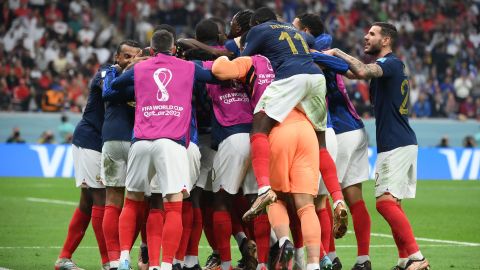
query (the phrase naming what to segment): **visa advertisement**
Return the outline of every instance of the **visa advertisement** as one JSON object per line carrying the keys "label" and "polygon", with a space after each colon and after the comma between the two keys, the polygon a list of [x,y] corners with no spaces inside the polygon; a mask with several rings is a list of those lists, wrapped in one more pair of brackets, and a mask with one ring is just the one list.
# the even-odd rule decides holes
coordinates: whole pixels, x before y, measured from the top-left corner
{"label": "visa advertisement", "polygon": [[[48,145],[26,144],[0,144],[0,177],[73,177],[74,173],[73,166],[73,158],[71,145]],[[419,180],[480,180],[480,148],[439,148],[419,147],[417,170],[417,176]],[[369,160],[370,178],[373,179],[375,174],[375,161],[377,156],[376,149],[372,147],[368,151]]]}

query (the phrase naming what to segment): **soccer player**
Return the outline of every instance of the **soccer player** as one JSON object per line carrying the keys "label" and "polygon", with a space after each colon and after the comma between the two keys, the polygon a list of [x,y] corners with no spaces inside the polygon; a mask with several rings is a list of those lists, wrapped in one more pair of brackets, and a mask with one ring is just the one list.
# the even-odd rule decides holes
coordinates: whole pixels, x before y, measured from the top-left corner
{"label": "soccer player", "polygon": [[[260,54],[266,56],[270,61],[275,72],[275,81],[270,84],[255,108],[253,126],[251,133],[252,163],[259,188],[259,196],[244,217],[257,214],[267,205],[276,200],[275,193],[271,191],[269,183],[269,153],[268,134],[275,124],[282,121],[294,107],[298,106],[301,110],[305,112],[317,131],[319,144],[324,151],[319,151],[322,162],[328,157],[330,162],[323,162],[328,166],[334,168],[334,163],[325,148],[325,124],[321,122],[325,118],[322,114],[327,112],[318,110],[317,109],[325,99],[320,92],[325,86],[324,77],[319,67],[314,64],[309,52],[309,47],[303,36],[293,25],[284,23],[278,22],[273,11],[265,7],[256,10],[252,16],[251,21],[252,27],[246,37],[245,48],[241,56]],[[335,211],[336,217],[346,217],[346,210],[341,192],[336,192],[334,197]],[[342,223],[342,227],[346,228],[347,218],[337,219]]]}
{"label": "soccer player", "polygon": [[100,177],[102,138],[102,128],[105,110],[102,98],[102,82],[106,72],[105,67],[101,67],[92,80],[90,86],[90,91],[86,107],[82,116],[82,120],[78,124],[73,134],[72,151],[74,163],[76,186],[81,188],[81,192],[79,204],[74,213],[69,225],[67,236],[60,254],[55,264],[55,270],[82,270],[71,259],[72,255],[80,243],[91,220],[93,229],[96,237],[102,259],[102,269],[109,269],[109,260],[102,228],[103,219],[105,207],[105,187],[102,182]]}
{"label": "soccer player", "polygon": [[227,36],[228,40],[225,43],[225,48],[232,52],[235,58],[240,55],[240,37],[250,29],[250,19],[253,14],[253,10],[246,9],[238,12],[234,15],[231,21],[231,25],[229,34]]}
{"label": "soccer player", "polygon": [[[134,132],[134,142],[130,150],[126,181],[127,195],[120,219],[120,235],[121,253],[119,270],[128,270],[130,266],[130,258],[129,253],[134,237],[136,225],[136,216],[141,210],[145,186],[150,183],[152,193],[149,217],[147,223],[147,240],[150,260],[149,269],[157,269],[168,270],[172,269],[172,262],[180,242],[182,230],[182,200],[186,193],[187,183],[190,179],[188,170],[184,170],[183,166],[188,163],[187,150],[191,115],[192,89],[195,80],[209,82],[213,80],[211,73],[192,63],[178,59],[171,55],[174,50],[173,34],[161,29],[153,34],[150,47],[154,50],[155,56],[137,64],[131,69],[125,72],[112,83],[113,95],[123,95],[130,99],[135,98],[136,104]],[[162,247],[162,264],[159,263],[160,247]],[[163,208],[165,212],[164,217],[160,212]],[[152,178],[156,172],[157,177]]]}
{"label": "soccer player", "polygon": [[[338,64],[336,68],[328,67],[325,61],[332,61],[327,56],[320,53],[312,53],[315,62],[322,66],[327,82],[327,90],[328,108],[338,148],[336,163],[338,177],[346,202],[350,209],[354,225],[354,229],[357,240],[357,259],[353,269],[357,270],[366,269],[371,269],[369,258],[370,228],[371,223],[369,214],[363,200],[362,191],[362,182],[368,180],[368,143],[364,126],[348,96],[341,74],[345,74],[348,70],[348,65]],[[332,39],[330,35],[324,33],[323,23],[319,15],[306,13],[296,17],[293,23],[298,29],[308,32],[315,37],[315,50],[322,51],[330,48]],[[340,262],[334,251],[334,246],[329,253],[334,264],[334,269]],[[326,220],[328,215],[327,209],[321,209],[319,214],[323,226],[322,220]],[[334,244],[332,239],[325,238],[324,245],[330,250],[329,243]],[[329,138],[327,132],[327,147],[329,144]]]}
{"label": "soccer player", "polygon": [[269,136],[269,140],[271,148],[271,161],[270,165],[271,179],[270,183],[272,188],[278,195],[278,200],[267,207],[268,218],[277,238],[280,249],[269,269],[291,269],[291,260],[295,248],[289,239],[289,219],[286,204],[290,196],[293,200],[297,214],[300,220],[302,233],[307,252],[307,270],[320,269],[320,254],[321,232],[319,221],[315,213],[314,198],[318,192],[319,166],[318,141],[312,125],[304,114],[295,108],[283,122],[274,127]]}
{"label": "soccer player", "polygon": [[[108,98],[103,98],[106,103],[105,118],[103,125],[102,132],[103,145],[102,150],[102,160],[101,167],[102,179],[106,187],[106,202],[104,218],[102,225],[105,237],[111,268],[118,268],[120,255],[120,247],[118,235],[119,219],[124,200],[126,174],[127,172],[128,154],[130,147],[133,128],[134,116],[134,108],[130,106],[124,101],[111,100]],[[115,56],[115,66],[110,67],[105,76],[103,87],[103,92],[109,93],[111,81],[121,73],[130,63],[135,56],[141,52],[140,45],[138,42],[131,40],[125,40],[119,44]]]}
{"label": "soccer player", "polygon": [[[273,80],[275,76],[273,69],[268,59],[260,55],[256,55],[249,57],[240,57],[230,61],[224,56],[215,60],[212,66],[212,72],[218,79],[223,80],[237,79],[249,86],[249,92],[251,108],[250,113],[262,95],[266,88]],[[258,263],[257,270],[265,269],[268,257],[270,228],[266,214],[262,213],[253,220],[254,226],[254,233],[257,244]],[[243,190],[243,194],[251,195],[257,189],[247,188]]]}
{"label": "soccer player", "polygon": [[401,206],[401,200],[415,197],[416,185],[416,172],[418,148],[415,134],[408,122],[409,86],[404,64],[393,52],[398,33],[394,25],[383,22],[375,22],[365,36],[365,43],[364,52],[377,58],[374,64],[366,64],[336,48],[326,52],[343,59],[349,64],[354,79],[371,79],[370,86],[371,97],[376,119],[376,135],[378,156],[376,162],[375,193],[377,210],[389,224],[399,252],[399,258],[396,269],[416,270],[429,269],[429,262],[422,254],[415,240],[412,228],[406,215]]}

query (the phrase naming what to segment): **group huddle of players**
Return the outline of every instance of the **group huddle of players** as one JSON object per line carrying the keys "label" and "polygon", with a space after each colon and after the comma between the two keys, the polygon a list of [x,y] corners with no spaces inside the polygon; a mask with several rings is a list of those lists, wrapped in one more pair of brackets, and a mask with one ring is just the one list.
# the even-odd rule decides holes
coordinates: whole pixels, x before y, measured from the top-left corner
{"label": "group huddle of players", "polygon": [[[348,97],[342,76],[354,79],[371,79],[370,92],[376,116],[378,155],[375,184],[376,208],[389,224],[398,248],[399,259],[394,269],[429,270],[429,264],[420,251],[400,201],[415,196],[417,144],[415,135],[408,123],[408,81],[401,61],[392,53],[397,33],[395,27],[387,23],[374,23],[365,37],[365,53],[375,56],[376,63],[365,64],[337,49],[329,49],[333,38],[325,33],[320,15],[302,13],[291,23],[281,22],[270,8],[240,11],[232,19],[230,32],[226,37],[224,21],[213,18],[202,20],[196,27],[196,39],[176,39],[174,27],[162,24],[156,28],[148,48],[142,49],[136,41],[126,40],[119,45],[115,55],[115,64],[102,67],[91,81],[89,98],[83,116],[74,133],[73,150],[76,184],[81,190],[80,202],[71,220],[64,245],[55,265],[55,270],[80,269],[71,259],[91,220],[102,259],[102,269],[130,270],[133,266],[130,252],[137,236],[141,235],[138,269],[177,270],[201,270],[198,254],[202,231],[213,251],[205,263],[205,270],[256,269],[343,269],[336,254],[334,239],[345,236],[348,225],[347,206],[351,214],[358,248],[358,256],[352,270],[372,269],[369,255],[370,237],[370,217],[362,197],[362,183],[368,179],[368,145],[364,126]],[[243,258],[232,266],[230,239],[233,234]],[[209,132],[205,134],[205,121]]]}

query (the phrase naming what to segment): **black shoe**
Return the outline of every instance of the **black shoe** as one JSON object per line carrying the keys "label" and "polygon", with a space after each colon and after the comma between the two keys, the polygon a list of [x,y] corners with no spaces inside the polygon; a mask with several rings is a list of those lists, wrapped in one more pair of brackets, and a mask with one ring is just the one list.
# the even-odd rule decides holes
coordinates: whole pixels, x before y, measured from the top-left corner
{"label": "black shoe", "polygon": [[242,261],[244,267],[241,269],[248,270],[255,270],[258,264],[257,255],[257,250],[256,243],[252,240],[248,240],[246,237],[242,242],[240,246],[240,251],[242,256],[241,263]]}
{"label": "black shoe", "polygon": [[182,270],[202,270],[201,266],[198,264],[197,264],[192,267],[191,268],[184,266]]}
{"label": "black shoe", "polygon": [[397,265],[395,266],[390,270],[404,270],[406,269],[401,267]]}
{"label": "black shoe", "polygon": [[204,270],[208,270],[216,268],[221,265],[221,262],[220,255],[215,253],[212,253],[207,259],[204,269]]}
{"label": "black shoe", "polygon": [[332,270],[340,270],[342,269],[342,265],[340,260],[337,256],[332,262]]}
{"label": "black shoe", "polygon": [[361,264],[357,263],[352,267],[352,270],[371,270],[371,263],[368,259],[367,261]]}
{"label": "black shoe", "polygon": [[148,250],[147,246],[141,246],[140,248],[140,252],[142,263],[147,264],[148,264],[149,260],[148,254]]}
{"label": "black shoe", "polygon": [[182,267],[180,263],[177,263],[172,265],[172,270],[182,270]]}
{"label": "black shoe", "polygon": [[272,270],[274,269],[274,265],[275,259],[276,259],[278,255],[280,250],[279,244],[278,240],[274,245],[270,247],[269,252],[267,263],[267,269],[271,269]]}
{"label": "black shoe", "polygon": [[291,242],[292,241],[286,240],[284,244],[281,246],[280,251],[277,257],[274,262],[274,268],[270,270],[276,269],[274,270],[291,270],[292,268],[292,259],[294,255],[294,252],[295,248]]}

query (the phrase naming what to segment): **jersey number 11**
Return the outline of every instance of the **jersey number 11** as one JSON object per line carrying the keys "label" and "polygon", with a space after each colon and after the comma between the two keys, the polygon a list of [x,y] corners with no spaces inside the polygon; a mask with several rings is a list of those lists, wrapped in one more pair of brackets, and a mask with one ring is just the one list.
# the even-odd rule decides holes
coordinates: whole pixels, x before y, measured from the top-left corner
{"label": "jersey number 11", "polygon": [[[282,31],[279,37],[280,42],[281,41],[286,40],[292,52],[292,54],[298,54],[298,51],[291,37],[288,32]],[[301,35],[297,32],[294,36],[293,38],[297,40],[301,41],[302,44],[305,51],[305,53],[309,54],[309,49],[307,44]]]}

